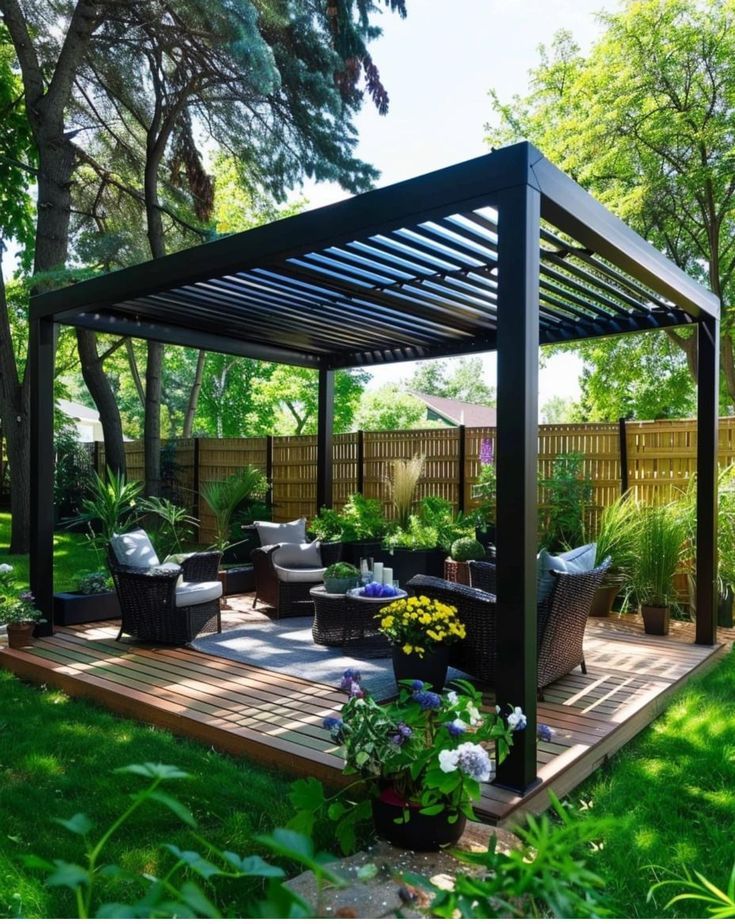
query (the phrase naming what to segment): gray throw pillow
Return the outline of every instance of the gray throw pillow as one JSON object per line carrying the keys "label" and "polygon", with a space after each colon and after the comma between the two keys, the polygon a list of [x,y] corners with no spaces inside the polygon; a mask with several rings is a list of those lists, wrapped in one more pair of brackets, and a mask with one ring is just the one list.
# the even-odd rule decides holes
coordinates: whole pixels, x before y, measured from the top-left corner
{"label": "gray throw pillow", "polygon": [[315,540],[311,543],[284,543],[274,552],[272,558],[274,565],[287,569],[292,568],[298,569],[307,568],[322,568],[322,563],[319,540]]}
{"label": "gray throw pillow", "polygon": [[554,576],[549,572],[554,571],[575,573],[593,570],[596,556],[596,543],[591,543],[553,556],[545,549],[540,550],[537,561],[537,603],[543,604],[549,596],[554,586]]}
{"label": "gray throw pillow", "polygon": [[264,521],[254,521],[258,532],[259,540],[261,546],[286,543],[306,543],[306,517],[285,523],[279,523]]}
{"label": "gray throw pillow", "polygon": [[140,529],[124,534],[114,535],[109,542],[119,563],[124,566],[139,569],[146,569],[160,565],[158,556],[153,548],[149,537],[145,530]]}

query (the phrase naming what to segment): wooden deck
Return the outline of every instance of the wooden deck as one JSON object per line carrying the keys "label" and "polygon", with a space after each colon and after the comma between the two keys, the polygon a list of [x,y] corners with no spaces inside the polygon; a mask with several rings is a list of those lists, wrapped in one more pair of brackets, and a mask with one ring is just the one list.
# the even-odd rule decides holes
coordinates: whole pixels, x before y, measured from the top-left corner
{"label": "wooden deck", "polygon": [[[36,640],[34,647],[20,651],[0,649],[0,665],[28,680],[57,687],[72,695],[92,699],[115,711],[201,741],[233,754],[250,757],[297,775],[315,775],[331,783],[341,783],[341,762],[321,720],[339,710],[344,698],[334,687],[180,648],[159,648],[115,641],[117,626],[98,623],[70,628],[59,628],[53,637]],[[478,811],[495,824],[506,825],[547,806],[549,787],[560,797],[576,786],[660,713],[669,697],[689,678],[710,668],[732,646],[735,630],[720,630],[720,643],[713,647],[691,645],[692,626],[680,623],[668,638],[646,637],[635,616],[593,621],[588,627],[585,646],[588,675],[576,671],[547,688],[544,702],[539,703],[539,720],[555,730],[552,743],[539,743],[539,785],[522,798],[487,784]],[[225,620],[227,629],[246,617],[248,600],[243,600],[240,613],[229,611]]]}

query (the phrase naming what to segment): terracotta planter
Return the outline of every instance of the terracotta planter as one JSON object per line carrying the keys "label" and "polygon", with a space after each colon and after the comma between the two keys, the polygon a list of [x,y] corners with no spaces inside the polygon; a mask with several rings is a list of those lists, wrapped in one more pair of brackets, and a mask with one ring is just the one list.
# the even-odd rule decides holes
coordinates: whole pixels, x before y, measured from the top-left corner
{"label": "terracotta planter", "polygon": [[444,579],[451,582],[470,586],[470,571],[468,562],[459,562],[447,557],[444,563]]}
{"label": "terracotta planter", "polygon": [[33,643],[33,634],[36,624],[35,622],[24,622],[26,623],[11,624],[7,626],[8,644],[10,648],[18,649],[30,647]]}
{"label": "terracotta planter", "polygon": [[[454,845],[463,833],[467,820],[463,814],[457,815],[454,821],[450,821],[450,810],[446,809],[435,815],[422,815],[417,805],[405,802],[393,788],[387,788],[382,791],[378,797],[372,800],[372,808],[373,820],[376,832],[379,836],[395,846],[417,852],[435,852],[446,846]],[[406,808],[409,813],[407,822],[403,820]]]}
{"label": "terracotta planter", "polygon": [[669,633],[670,613],[670,606],[641,605],[640,609],[644,624],[646,634],[659,635],[665,635]]}
{"label": "terracotta planter", "polygon": [[444,687],[449,663],[449,647],[445,645],[437,645],[433,651],[427,651],[423,657],[413,654],[405,654],[398,645],[393,645],[391,650],[394,674],[397,682],[401,680],[419,680],[430,685],[434,692],[441,693]]}

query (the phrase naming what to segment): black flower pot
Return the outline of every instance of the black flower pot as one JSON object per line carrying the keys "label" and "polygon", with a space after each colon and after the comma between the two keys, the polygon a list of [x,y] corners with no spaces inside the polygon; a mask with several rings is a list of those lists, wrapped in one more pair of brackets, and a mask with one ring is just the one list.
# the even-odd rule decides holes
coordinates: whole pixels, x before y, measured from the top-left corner
{"label": "black flower pot", "polygon": [[420,574],[436,577],[443,577],[446,552],[440,548],[432,549],[412,549],[397,547],[393,551],[383,550],[378,560],[382,560],[383,564],[393,569],[393,578],[398,580],[402,588],[414,576]]}
{"label": "black flower pot", "polygon": [[419,680],[430,685],[434,692],[441,693],[445,685],[447,672],[449,664],[449,647],[445,645],[438,645],[431,651],[427,651],[422,658],[415,653],[407,654],[397,645],[392,645],[392,657],[394,674],[397,683],[402,680]]}
{"label": "black flower pot", "polygon": [[[435,852],[446,846],[455,844],[463,833],[467,819],[461,814],[453,816],[448,808],[435,815],[422,815],[417,806],[405,803],[393,789],[385,789],[372,802],[372,814],[377,835],[397,847],[418,852]],[[408,820],[404,820],[404,809],[408,809]]]}

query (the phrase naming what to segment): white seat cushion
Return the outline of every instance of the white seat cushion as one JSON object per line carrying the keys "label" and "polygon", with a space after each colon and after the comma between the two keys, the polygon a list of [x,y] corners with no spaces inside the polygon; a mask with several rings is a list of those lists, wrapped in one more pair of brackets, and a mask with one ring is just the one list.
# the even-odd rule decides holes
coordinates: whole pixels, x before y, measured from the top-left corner
{"label": "white seat cushion", "polygon": [[285,543],[303,543],[307,542],[306,531],[306,518],[302,517],[294,521],[283,523],[279,523],[264,521],[254,521],[257,530],[261,546]]}
{"label": "white seat cushion", "polygon": [[273,552],[272,557],[273,564],[287,569],[296,568],[321,568],[322,564],[319,540],[315,540],[311,543],[295,543],[287,542],[282,544]]}
{"label": "white seat cushion", "polygon": [[119,563],[123,566],[140,569],[148,569],[159,565],[160,561],[145,530],[140,529],[124,534],[114,535],[109,542]]}
{"label": "white seat cushion", "polygon": [[311,582],[318,583],[322,582],[326,568],[286,568],[276,565],[274,565],[279,580],[288,583],[300,583]]}
{"label": "white seat cushion", "polygon": [[176,587],[176,607],[189,607],[213,601],[219,598],[222,594],[222,583],[218,581],[204,581],[200,582],[183,582]]}

